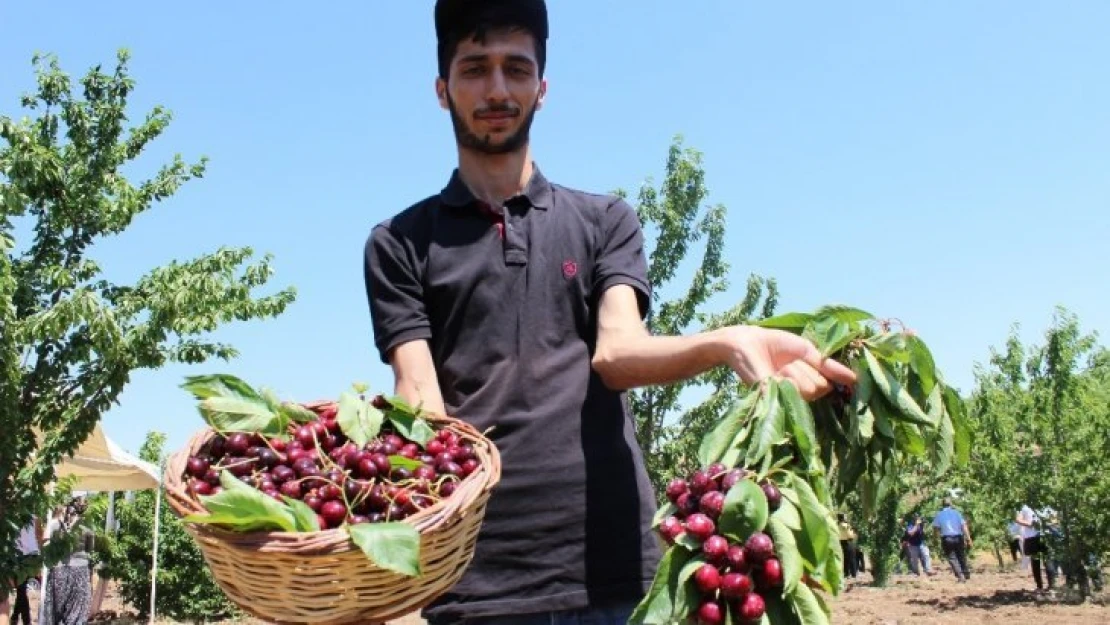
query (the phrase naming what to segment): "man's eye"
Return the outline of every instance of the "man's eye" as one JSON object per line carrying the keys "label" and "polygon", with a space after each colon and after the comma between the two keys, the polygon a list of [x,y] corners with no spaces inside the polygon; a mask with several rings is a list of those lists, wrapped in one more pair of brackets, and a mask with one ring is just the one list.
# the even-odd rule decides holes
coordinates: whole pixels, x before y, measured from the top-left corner
{"label": "man's eye", "polygon": [[472,66],[463,69],[462,74],[465,76],[470,76],[470,77],[483,75],[484,69],[479,66]]}

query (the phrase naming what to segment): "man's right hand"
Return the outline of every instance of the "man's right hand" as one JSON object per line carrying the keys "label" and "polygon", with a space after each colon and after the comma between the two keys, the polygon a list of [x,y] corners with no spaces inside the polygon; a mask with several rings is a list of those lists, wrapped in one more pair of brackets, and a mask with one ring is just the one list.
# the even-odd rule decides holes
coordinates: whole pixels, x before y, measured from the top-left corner
{"label": "man's right hand", "polygon": [[857,378],[851,369],[834,359],[823,357],[814,344],[806,339],[786,331],[746,325],[736,325],[719,330],[726,348],[725,361],[747,383],[751,384],[775,377],[792,382],[806,401],[812,401],[828,393],[832,388],[832,382],[848,385],[854,384]]}

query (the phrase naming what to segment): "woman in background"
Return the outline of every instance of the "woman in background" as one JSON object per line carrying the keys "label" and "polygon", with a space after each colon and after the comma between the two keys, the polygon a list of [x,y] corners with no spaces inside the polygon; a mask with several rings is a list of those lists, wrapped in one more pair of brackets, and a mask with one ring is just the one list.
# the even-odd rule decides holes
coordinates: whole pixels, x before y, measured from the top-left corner
{"label": "woman in background", "polygon": [[85,625],[88,620],[91,592],[91,577],[90,554],[93,548],[93,532],[80,525],[81,517],[87,507],[84,499],[73,499],[50,523],[47,532],[53,539],[54,534],[73,535],[75,541],[67,556],[49,570],[44,595],[43,625]]}

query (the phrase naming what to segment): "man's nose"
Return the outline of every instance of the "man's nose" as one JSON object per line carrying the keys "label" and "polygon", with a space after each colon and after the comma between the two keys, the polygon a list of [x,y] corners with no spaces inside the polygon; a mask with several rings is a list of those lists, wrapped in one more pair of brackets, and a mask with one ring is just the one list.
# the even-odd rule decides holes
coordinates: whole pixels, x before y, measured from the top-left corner
{"label": "man's nose", "polygon": [[489,75],[489,80],[486,98],[492,101],[503,101],[509,99],[509,92],[504,72],[501,68],[495,68]]}

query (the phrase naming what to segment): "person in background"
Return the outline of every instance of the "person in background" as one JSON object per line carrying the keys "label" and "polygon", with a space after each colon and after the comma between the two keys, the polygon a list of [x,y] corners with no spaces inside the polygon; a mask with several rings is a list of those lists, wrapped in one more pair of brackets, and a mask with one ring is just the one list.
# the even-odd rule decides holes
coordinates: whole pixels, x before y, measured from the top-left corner
{"label": "person in background", "polygon": [[1011,521],[1008,525],[1007,530],[1009,538],[1009,545],[1013,561],[1018,563],[1019,559],[1019,556],[1024,555],[1021,550],[1021,526],[1014,521]]}
{"label": "person in background", "polygon": [[856,546],[857,534],[848,522],[844,513],[839,513],[838,515],[840,542],[843,551],[844,573],[844,578],[856,578],[858,574],[858,563],[856,553]]}
{"label": "person in background", "polygon": [[[22,563],[38,554],[41,535],[41,525],[36,517],[30,524],[21,530],[17,545]],[[25,625],[31,625],[31,612],[28,594],[28,583],[32,576],[22,576],[16,588],[16,597],[11,616],[11,624],[15,625],[21,621]]]}
{"label": "person in background", "polygon": [[926,572],[923,566],[922,547],[925,541],[925,532],[920,515],[914,515],[913,520],[905,526],[904,538],[904,542],[906,546],[910,572],[915,575],[921,575]]}
{"label": "person in background", "polygon": [[1021,527],[1021,538],[1022,552],[1030,557],[1034,580],[1038,590],[1044,590],[1044,580],[1042,574],[1042,566],[1047,574],[1048,589],[1053,590],[1055,583],[1055,572],[1045,560],[1047,549],[1041,537],[1041,533],[1037,526],[1039,519],[1038,515],[1027,505],[1023,505],[1015,518],[1015,522]]}
{"label": "person in background", "polygon": [[951,568],[959,583],[964,583],[970,579],[970,570],[967,558],[967,551],[972,548],[973,544],[969,528],[962,514],[952,506],[951,498],[945,497],[942,503],[943,508],[934,518],[932,525],[936,533],[940,535],[942,548]]}
{"label": "person in background", "polygon": [[90,554],[93,548],[93,533],[80,524],[87,505],[83,498],[74,498],[52,522],[47,531],[52,541],[57,534],[75,533],[77,540],[70,553],[48,571],[46,586],[43,593],[43,616],[42,625],[84,625],[88,622],[91,593],[91,565]]}

